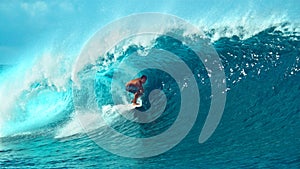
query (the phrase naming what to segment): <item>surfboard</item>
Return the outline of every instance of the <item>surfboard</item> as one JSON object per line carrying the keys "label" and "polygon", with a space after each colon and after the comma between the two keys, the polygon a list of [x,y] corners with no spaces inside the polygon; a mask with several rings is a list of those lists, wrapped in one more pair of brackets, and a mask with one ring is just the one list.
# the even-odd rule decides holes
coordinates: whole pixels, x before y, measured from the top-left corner
{"label": "surfboard", "polygon": [[142,104],[140,102],[139,105],[135,105],[131,104],[133,108],[134,108],[142,107]]}
{"label": "surfboard", "polygon": [[140,100],[138,100],[137,104],[138,102],[138,105],[134,105],[132,104],[130,105],[134,108],[142,107],[142,101]]}

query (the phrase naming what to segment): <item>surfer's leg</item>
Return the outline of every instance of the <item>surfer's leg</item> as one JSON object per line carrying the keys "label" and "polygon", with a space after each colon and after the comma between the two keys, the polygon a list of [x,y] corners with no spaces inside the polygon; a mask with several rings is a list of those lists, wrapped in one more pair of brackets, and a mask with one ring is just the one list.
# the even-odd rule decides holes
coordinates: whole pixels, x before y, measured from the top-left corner
{"label": "surfer's leg", "polygon": [[132,101],[131,102],[135,105],[139,105],[136,103],[138,98],[140,95],[139,89],[135,86],[129,86],[125,89],[129,92],[134,93],[134,97]]}
{"label": "surfer's leg", "polygon": [[137,102],[138,97],[139,99],[140,93],[138,92],[136,92],[134,96],[134,100],[133,98],[132,103],[135,105],[139,105]]}

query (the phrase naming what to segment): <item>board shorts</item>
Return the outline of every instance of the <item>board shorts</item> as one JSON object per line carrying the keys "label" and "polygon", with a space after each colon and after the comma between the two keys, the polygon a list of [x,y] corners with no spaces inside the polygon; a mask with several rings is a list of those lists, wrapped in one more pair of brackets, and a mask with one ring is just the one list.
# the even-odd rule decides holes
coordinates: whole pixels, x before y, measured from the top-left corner
{"label": "board shorts", "polygon": [[133,93],[137,93],[139,90],[140,89],[135,86],[131,85],[130,85],[126,87],[126,91]]}

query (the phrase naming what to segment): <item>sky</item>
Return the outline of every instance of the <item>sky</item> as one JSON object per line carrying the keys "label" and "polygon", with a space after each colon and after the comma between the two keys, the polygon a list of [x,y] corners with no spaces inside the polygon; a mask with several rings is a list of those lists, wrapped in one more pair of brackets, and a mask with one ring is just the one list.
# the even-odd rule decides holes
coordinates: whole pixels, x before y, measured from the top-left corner
{"label": "sky", "polygon": [[299,20],[300,1],[296,0],[284,1],[264,1],[260,0],[250,1],[241,1],[227,0],[223,1],[213,0],[154,0],[150,1],[132,0],[127,1],[119,0],[106,1],[106,0],[99,1],[93,0],[86,1],[82,0],[51,0],[47,1],[39,0],[34,1],[30,0],[25,1],[21,0],[2,0],[0,3],[0,64],[15,64],[24,60],[35,57],[46,50],[50,50],[60,52],[69,51],[77,54],[86,40],[96,31],[105,25],[117,19],[134,13],[147,12],[159,12],[171,14],[181,17],[190,21],[195,22],[204,18],[207,22],[204,23],[209,25],[224,21],[226,17],[241,16],[253,11],[257,17],[264,16],[266,19],[270,15],[280,16],[287,15],[289,20]]}

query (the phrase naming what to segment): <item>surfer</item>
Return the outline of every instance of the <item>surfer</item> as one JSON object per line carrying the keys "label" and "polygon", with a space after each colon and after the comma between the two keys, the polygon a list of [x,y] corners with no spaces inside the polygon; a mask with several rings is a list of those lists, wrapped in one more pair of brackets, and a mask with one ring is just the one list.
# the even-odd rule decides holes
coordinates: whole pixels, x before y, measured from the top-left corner
{"label": "surfer", "polygon": [[131,102],[134,104],[132,105],[140,105],[137,103],[137,99],[144,93],[144,89],[142,85],[146,82],[147,78],[147,76],[143,75],[139,78],[135,79],[134,79],[130,81],[126,84],[126,91],[133,93],[134,93],[134,98]]}

